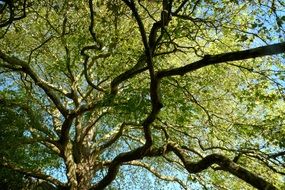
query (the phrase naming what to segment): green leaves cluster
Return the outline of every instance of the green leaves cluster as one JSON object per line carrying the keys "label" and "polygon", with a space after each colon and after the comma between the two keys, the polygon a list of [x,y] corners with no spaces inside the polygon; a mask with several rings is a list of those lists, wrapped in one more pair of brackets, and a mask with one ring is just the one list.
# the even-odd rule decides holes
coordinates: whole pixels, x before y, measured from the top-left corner
{"label": "green leaves cluster", "polygon": [[[63,167],[60,161],[64,161],[65,167],[70,167],[67,161],[70,157],[63,154],[65,144],[74,145],[72,155],[82,154],[75,167],[91,162],[94,174],[105,173],[105,169],[110,166],[112,159],[121,153],[134,150],[146,142],[142,125],[153,109],[150,87],[154,80],[150,75],[146,62],[147,58],[136,18],[125,2],[132,1],[57,1],[47,0],[33,3],[27,10],[27,18],[13,22],[7,31],[0,31],[1,52],[6,55],[26,62],[28,66],[23,68],[19,65],[11,65],[1,58],[0,63],[0,75],[3,79],[0,84],[0,154],[1,162],[9,162],[31,170]],[[235,162],[281,188],[284,181],[284,154],[276,158],[269,156],[275,153],[284,151],[285,144],[284,115],[284,93],[285,89],[284,56],[273,56],[269,58],[259,58],[229,62],[207,66],[190,72],[182,76],[172,76],[159,79],[159,96],[164,106],[150,126],[153,142],[152,147],[158,148],[165,147],[170,142],[175,142],[194,164],[210,154],[221,154],[232,160],[241,155]],[[284,30],[285,15],[277,6],[284,7],[280,1],[265,1],[270,7],[259,1],[236,1],[224,0],[184,1],[173,1],[173,10],[172,17],[168,25],[157,29],[151,57],[156,78],[157,72],[189,65],[199,60],[213,59],[214,55],[243,50],[264,44],[283,41],[282,37]],[[250,189],[247,184],[214,166],[198,174],[190,174],[186,183],[211,189],[228,188],[235,189],[239,188]],[[147,37],[151,35],[160,19],[163,5],[161,1],[134,1]],[[142,163],[156,166],[161,174],[165,174],[185,180],[185,170],[182,163],[175,154],[165,151],[160,158],[143,158]],[[120,82],[114,94],[110,88],[113,81],[125,75],[128,77]],[[131,175],[127,166],[119,175],[118,181]],[[112,142],[106,149],[99,151],[99,146]],[[62,115],[58,101],[64,108],[68,116]],[[37,81],[28,71],[27,67],[41,80]],[[96,183],[98,179],[91,176],[89,183]],[[91,17],[90,2],[93,2],[93,16]],[[68,137],[66,142],[62,143],[64,134]],[[136,69],[136,75],[127,75]],[[178,173],[165,172],[172,169]],[[6,170],[0,173],[7,177]],[[78,145],[84,136],[83,144]],[[171,162],[170,167],[163,167]],[[54,149],[47,145],[53,144]],[[175,12],[181,4],[180,10]]]}

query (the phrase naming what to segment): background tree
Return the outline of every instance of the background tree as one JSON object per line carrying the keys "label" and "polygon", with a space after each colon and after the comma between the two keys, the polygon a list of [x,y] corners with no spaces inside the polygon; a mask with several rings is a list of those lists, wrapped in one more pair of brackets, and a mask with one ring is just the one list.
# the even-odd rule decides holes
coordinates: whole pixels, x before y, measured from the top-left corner
{"label": "background tree", "polygon": [[[154,184],[170,189],[224,189],[280,189],[284,188],[285,161],[284,98],[284,59],[285,45],[284,41],[285,3],[277,0],[248,2],[227,0],[215,1],[164,0],[160,1],[109,0],[105,1],[30,1],[2,1],[0,17],[1,37],[0,62],[1,142],[1,167],[17,172],[21,181],[27,177],[35,182],[32,188],[83,189],[151,189]],[[7,180],[10,174],[3,174]]]}

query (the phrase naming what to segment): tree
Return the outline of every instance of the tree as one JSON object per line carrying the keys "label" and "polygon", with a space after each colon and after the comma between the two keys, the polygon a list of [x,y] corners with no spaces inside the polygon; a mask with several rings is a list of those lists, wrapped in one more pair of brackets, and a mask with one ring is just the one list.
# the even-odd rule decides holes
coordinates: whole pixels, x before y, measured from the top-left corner
{"label": "tree", "polygon": [[[38,130],[46,130],[41,128],[41,119],[44,117],[32,110],[38,109],[27,103],[23,103],[29,101],[21,95],[21,91],[14,89],[14,92],[5,91],[0,97],[1,106],[0,111],[1,134],[0,137],[0,154],[1,164],[0,173],[1,189],[31,189],[32,186],[36,187],[43,182],[31,178],[35,175],[38,176],[35,171],[40,167],[49,167],[53,166],[58,167],[56,155],[51,152],[45,146],[41,145],[45,139],[42,139],[38,136],[34,136],[30,138],[33,134],[29,131]],[[17,165],[10,165],[13,163],[17,163]],[[18,94],[14,94],[16,90]],[[41,155],[37,153],[41,151]],[[33,173],[28,171],[33,170]]]}
{"label": "tree", "polygon": [[[115,189],[126,183],[130,189],[133,182],[139,188],[151,188],[151,183],[145,180],[147,173],[153,174],[153,178],[175,184],[172,188],[223,189],[278,189],[284,188],[285,162],[284,98],[285,83],[284,54],[285,50],[284,33],[285,17],[284,13],[285,3],[281,0],[253,1],[207,0],[201,1],[173,0],[149,1],[140,0],[54,1],[50,0],[38,1],[2,1],[0,20],[1,34],[0,66],[1,72],[0,99],[1,105],[7,105],[0,113],[6,124],[1,129],[10,143],[24,144],[23,148],[4,146],[5,155],[1,159],[1,166],[8,169],[44,182],[40,188],[75,189]],[[137,167],[145,169],[133,170]]]}

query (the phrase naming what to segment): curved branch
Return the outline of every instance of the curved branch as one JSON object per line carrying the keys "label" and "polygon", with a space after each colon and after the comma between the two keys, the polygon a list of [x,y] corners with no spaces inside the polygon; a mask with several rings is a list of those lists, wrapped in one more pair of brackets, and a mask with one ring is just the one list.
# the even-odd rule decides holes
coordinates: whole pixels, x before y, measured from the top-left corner
{"label": "curved branch", "polygon": [[6,0],[4,5],[3,6],[0,10],[0,15],[4,10],[8,5],[8,8],[10,13],[9,18],[2,23],[0,23],[0,28],[8,26],[10,26],[13,22],[14,21],[22,19],[26,17],[26,9],[29,5],[27,4],[27,0],[24,0],[22,10],[22,15],[21,15],[17,17],[16,18],[15,11],[15,7],[12,0]]}
{"label": "curved branch", "polygon": [[180,158],[184,165],[186,169],[189,173],[198,173],[206,169],[207,169],[214,164],[216,164],[220,166],[222,170],[226,171],[239,178],[256,188],[261,189],[272,190],[276,190],[277,188],[272,184],[268,182],[259,176],[244,168],[235,163],[235,162],[224,156],[219,154],[212,154],[205,157],[199,161],[197,162],[191,162],[189,157],[183,153],[183,152],[177,145],[169,143],[169,149],[172,151]]}
{"label": "curved branch", "polygon": [[89,85],[93,88],[99,91],[104,92],[106,92],[98,86],[93,83],[92,80],[88,74],[88,67],[87,63],[88,65],[89,56],[86,54],[84,54],[84,60],[83,64],[84,68],[83,72],[86,80]]}
{"label": "curved branch", "polygon": [[35,71],[33,71],[29,64],[15,57],[11,57],[0,51],[0,59],[1,59],[9,64],[13,66],[20,66],[22,71],[31,77],[36,85],[43,89],[47,96],[51,99],[54,104],[64,117],[65,117],[68,115],[68,111],[63,105],[60,100],[54,92],[52,91],[53,89],[47,82],[43,80],[37,75]]}
{"label": "curved branch", "polygon": [[5,3],[3,7],[0,11],[1,14],[3,10],[4,12],[4,10],[8,5],[9,13],[10,11],[8,20],[4,21],[6,22],[0,23],[0,28],[3,27],[10,25],[13,21],[14,19],[14,6],[12,1],[5,1]]}
{"label": "curved branch", "polygon": [[139,59],[135,66],[121,74],[114,78],[111,83],[111,94],[116,95],[118,91],[118,88],[119,84],[129,79],[130,79],[138,74],[143,72],[147,70],[146,64],[146,60],[145,55],[141,55]]}
{"label": "curved branch", "polygon": [[142,159],[151,148],[153,142],[151,134],[150,126],[155,120],[157,115],[162,107],[162,103],[160,102],[159,91],[159,81],[156,76],[154,71],[152,57],[152,51],[149,44],[144,26],[136,8],[133,0],[129,1],[123,0],[124,2],[132,11],[139,27],[140,32],[144,46],[145,50],[146,61],[150,76],[151,81],[150,86],[150,93],[152,106],[152,110],[148,116],[144,121],[142,125],[144,132],[145,144],[142,146],[135,149],[131,151],[122,153],[115,157],[111,163],[106,176],[94,186],[89,189],[103,189],[112,182],[115,178],[118,172],[121,165],[125,162],[131,161],[133,160]]}
{"label": "curved branch", "polygon": [[96,44],[97,46],[95,47],[99,50],[102,49],[102,44],[98,39],[96,33],[94,31],[94,17],[93,2],[94,1],[90,0],[88,2],[89,6],[90,16],[90,20],[89,31],[94,41],[94,42],[98,43]]}
{"label": "curved branch", "polygon": [[127,152],[119,154],[114,160],[110,163],[107,175],[100,181],[95,185],[88,190],[99,190],[103,189],[109,185],[116,177],[120,167],[122,164],[122,163],[143,158],[146,151],[147,150],[145,146],[143,146],[134,150]]}
{"label": "curved branch", "polygon": [[191,63],[187,65],[173,69],[163,70],[157,73],[157,77],[160,78],[177,75],[181,75],[182,76],[187,73],[201,68],[207,66],[225,62],[230,61],[235,61],[266,56],[270,55],[274,55],[278,54],[285,53],[285,42],[281,42],[283,43],[279,43],[271,45],[263,46],[256,48],[246,50],[219,54],[217,55],[208,55],[204,56],[204,58],[196,62]]}
{"label": "curved branch", "polygon": [[[157,38],[157,34],[159,30],[160,29],[166,26],[167,26],[171,19],[170,10],[172,6],[172,1],[169,3],[165,3],[166,1],[163,3],[168,5],[164,5],[164,8],[168,10],[162,10],[162,14],[164,11],[168,14],[160,18],[162,19],[158,21],[153,24],[149,34],[148,38],[147,38],[145,29],[139,15],[138,14],[137,10],[133,1],[129,2],[128,1],[124,1],[127,6],[131,9],[134,15],[139,26],[140,34],[141,32],[142,39],[145,49],[145,54],[144,54],[139,58],[138,62],[135,66],[123,73],[116,77],[111,83],[111,91],[112,95],[117,93],[119,84],[126,80],[130,79],[136,75],[145,71],[148,69],[149,64],[147,64],[149,58],[153,56],[156,46],[161,38]],[[162,32],[164,31],[163,29]]]}
{"label": "curved branch", "polygon": [[99,150],[101,151],[109,147],[113,144],[122,136],[124,127],[126,126],[126,123],[123,123],[119,128],[119,130],[115,133],[117,134],[115,134],[106,142],[100,146]]}
{"label": "curved branch", "polygon": [[184,152],[179,146],[172,142],[170,142],[165,146],[163,147],[150,149],[144,156],[150,157],[154,157],[161,156],[167,153],[172,152],[178,156],[182,162],[186,170],[190,173],[198,173],[209,168],[214,164],[219,165],[221,170],[226,171],[246,182],[254,187],[259,189],[270,190],[276,190],[277,188],[272,184],[250,171],[242,167],[236,163],[225,156],[218,154],[212,154],[207,156],[203,158],[198,162],[194,162],[190,161],[190,157],[184,153]]}

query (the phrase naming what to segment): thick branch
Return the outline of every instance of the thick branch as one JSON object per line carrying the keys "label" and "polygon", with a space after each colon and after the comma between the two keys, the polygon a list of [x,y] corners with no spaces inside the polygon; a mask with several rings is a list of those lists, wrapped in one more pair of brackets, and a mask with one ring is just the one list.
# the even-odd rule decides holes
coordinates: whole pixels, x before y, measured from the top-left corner
{"label": "thick branch", "polygon": [[244,168],[240,166],[236,163],[228,158],[222,155],[218,154],[212,154],[207,156],[203,158],[199,161],[198,162],[194,162],[190,161],[190,157],[185,154],[183,150],[178,147],[179,146],[174,143],[169,142],[166,146],[158,148],[153,148],[148,151],[144,156],[149,157],[155,157],[165,155],[166,153],[173,152],[179,157],[183,164],[186,170],[190,173],[197,173],[202,172],[202,171],[207,169],[214,164],[215,164],[219,165],[222,170],[226,171],[239,178],[256,188],[258,189],[269,190],[273,190],[277,189],[274,185],[268,182],[259,176]]}
{"label": "thick branch", "polygon": [[204,56],[204,58],[196,62],[191,63],[185,66],[180,67],[172,69],[164,70],[161,71],[157,73],[157,77],[160,78],[177,75],[183,75],[187,73],[201,68],[207,66],[225,62],[243,60],[253,58],[261,57],[270,55],[274,55],[278,54],[285,53],[285,42],[282,43],[274,44],[246,50],[219,54],[217,55],[208,55]]}
{"label": "thick branch", "polygon": [[219,154],[212,154],[205,157],[199,161],[197,162],[191,162],[189,157],[183,153],[184,152],[175,145],[171,144],[169,144],[169,149],[175,153],[181,160],[189,173],[198,173],[206,169],[207,169],[214,164],[216,164],[220,166],[222,170],[226,171],[239,178],[256,188],[259,189],[269,190],[273,190],[277,189],[274,185],[268,182],[259,176],[244,168],[235,163],[235,162],[224,156]]}
{"label": "thick branch", "polygon": [[116,177],[120,167],[123,164],[121,163],[128,162],[133,160],[142,159],[144,156],[144,154],[146,151],[145,145],[134,150],[124,153],[119,154],[110,164],[107,175],[100,181],[94,186],[89,190],[101,190],[108,186]]}
{"label": "thick branch", "polygon": [[145,50],[146,61],[150,76],[151,81],[150,88],[150,93],[152,105],[152,110],[151,112],[142,124],[144,132],[144,137],[146,141],[144,145],[134,150],[128,152],[122,153],[115,157],[115,158],[111,163],[106,176],[94,186],[90,189],[103,189],[112,182],[115,178],[117,174],[122,163],[131,161],[133,160],[142,159],[150,149],[152,144],[152,140],[150,126],[156,118],[157,115],[162,107],[159,96],[159,81],[156,76],[154,71],[152,59],[152,51],[150,48],[146,33],[141,19],[138,13],[133,0],[129,1],[123,0],[127,6],[131,9],[136,20],[138,24]]}
{"label": "thick branch", "polygon": [[65,146],[69,139],[70,128],[71,128],[73,121],[76,115],[68,115],[64,122],[63,123],[61,129],[59,143],[60,141],[61,145]]}
{"label": "thick branch", "polygon": [[[167,26],[171,19],[170,10],[172,6],[172,1],[168,3],[164,0],[164,7],[165,10],[162,11],[162,15],[161,20],[158,21],[153,24],[148,38],[147,38],[145,30],[142,22],[133,2],[130,3],[126,1],[124,1],[130,8],[133,12],[139,26],[140,31],[145,49],[145,54],[140,57],[137,64],[133,67],[127,71],[121,74],[114,79],[111,84],[111,92],[112,94],[116,94],[118,90],[118,85],[124,81],[129,79],[140,73],[145,71],[148,69],[147,66],[147,54],[150,54],[150,57],[152,57],[156,48],[156,46],[161,38],[157,38],[157,34],[159,30],[160,29]],[[161,36],[164,33],[162,32]]]}
{"label": "thick branch", "polygon": [[100,50],[102,48],[102,44],[98,39],[96,33],[94,31],[94,15],[93,6],[93,2],[94,1],[90,0],[87,2],[89,3],[90,19],[89,31],[93,39],[97,46],[96,45],[96,49]]}

